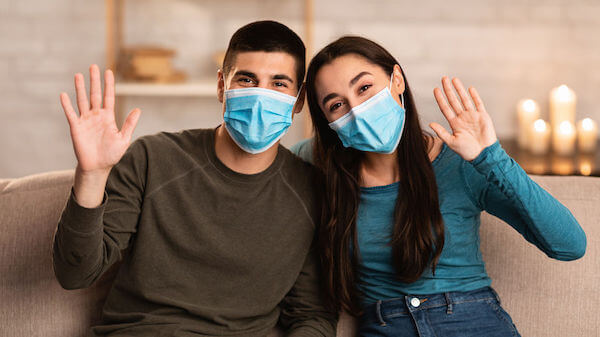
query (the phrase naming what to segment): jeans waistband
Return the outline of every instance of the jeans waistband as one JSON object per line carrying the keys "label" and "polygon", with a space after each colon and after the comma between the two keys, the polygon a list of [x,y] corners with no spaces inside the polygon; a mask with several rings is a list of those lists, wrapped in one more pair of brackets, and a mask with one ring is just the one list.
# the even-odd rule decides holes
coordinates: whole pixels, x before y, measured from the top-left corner
{"label": "jeans waistband", "polygon": [[408,295],[392,299],[380,300],[365,307],[364,312],[360,319],[363,323],[372,322],[379,322],[385,326],[385,318],[390,318],[396,316],[405,315],[411,312],[445,306],[447,309],[448,313],[452,313],[452,306],[456,304],[487,300],[495,300],[500,303],[499,297],[493,288],[488,287],[478,289],[464,292],[449,292],[427,295]]}

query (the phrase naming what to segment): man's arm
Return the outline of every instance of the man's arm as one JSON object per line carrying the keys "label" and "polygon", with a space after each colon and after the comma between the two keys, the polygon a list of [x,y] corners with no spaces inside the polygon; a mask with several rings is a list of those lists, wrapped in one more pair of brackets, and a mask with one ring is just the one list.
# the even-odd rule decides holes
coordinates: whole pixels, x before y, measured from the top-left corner
{"label": "man's arm", "polygon": [[307,256],[304,264],[295,284],[280,304],[281,312],[279,322],[284,331],[284,335],[290,337],[304,337],[308,336],[323,337],[332,337],[336,335],[336,327],[338,318],[338,314],[327,310],[324,305],[321,293],[320,270],[318,253],[315,240]]}
{"label": "man's arm", "polygon": [[[139,205],[134,204],[141,196],[139,178],[145,162],[136,152],[141,152],[130,148],[128,155],[124,155],[129,146],[132,134],[140,114],[139,109],[134,109],[127,118],[121,130],[116,127],[114,108],[114,77],[110,69],[105,72],[105,89],[103,102],[101,89],[100,72],[96,65],[91,65],[90,70],[90,94],[88,99],[82,74],[75,74],[75,84],[79,117],[75,111],[66,92],[60,95],[61,103],[69,124],[73,146],[78,163],[75,174],[74,185],[62,215],[55,235],[53,257],[56,276],[63,287],[70,289],[89,286],[120,254],[119,248],[123,248],[135,226],[139,212]],[[121,213],[134,215],[123,215],[123,223],[115,217],[113,228],[103,223],[108,200],[105,189],[111,194],[112,208],[119,210],[119,218]]]}

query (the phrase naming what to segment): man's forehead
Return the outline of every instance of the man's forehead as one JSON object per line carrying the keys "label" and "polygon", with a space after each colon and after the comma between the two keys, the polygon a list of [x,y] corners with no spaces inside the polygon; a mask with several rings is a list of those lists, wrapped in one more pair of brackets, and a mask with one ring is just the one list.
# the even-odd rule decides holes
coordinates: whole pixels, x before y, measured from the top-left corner
{"label": "man's forehead", "polygon": [[288,53],[279,51],[274,52],[256,51],[252,51],[248,52],[238,52],[235,56],[235,58],[231,65],[232,74],[239,70],[242,70],[254,73],[258,76],[261,75],[268,75],[272,76],[282,74],[286,75],[293,79],[296,79],[296,61],[294,57]]}

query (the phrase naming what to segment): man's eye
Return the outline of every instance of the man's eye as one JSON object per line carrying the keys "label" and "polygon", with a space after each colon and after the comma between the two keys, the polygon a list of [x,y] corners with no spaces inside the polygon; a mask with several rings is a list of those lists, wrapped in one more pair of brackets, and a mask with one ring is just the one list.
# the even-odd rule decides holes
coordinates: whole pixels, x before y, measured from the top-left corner
{"label": "man's eye", "polygon": [[284,82],[276,82],[273,84],[277,87],[287,87],[287,84]]}
{"label": "man's eye", "polygon": [[248,78],[241,78],[237,81],[241,82],[246,83],[252,83],[252,80]]}
{"label": "man's eye", "polygon": [[338,102],[330,106],[330,112],[332,112],[340,107],[343,104],[340,102]]}
{"label": "man's eye", "polygon": [[361,93],[365,91],[371,87],[373,85],[368,84],[368,85],[361,86],[359,89],[359,93]]}

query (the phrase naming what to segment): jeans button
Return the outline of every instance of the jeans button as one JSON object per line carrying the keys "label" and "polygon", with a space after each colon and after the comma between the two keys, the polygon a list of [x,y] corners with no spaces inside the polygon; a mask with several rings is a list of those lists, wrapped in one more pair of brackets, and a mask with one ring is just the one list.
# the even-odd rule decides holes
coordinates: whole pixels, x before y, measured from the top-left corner
{"label": "jeans button", "polygon": [[415,297],[414,297],[410,300],[410,304],[414,307],[416,308],[420,306],[421,303],[419,299]]}

